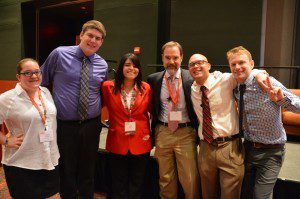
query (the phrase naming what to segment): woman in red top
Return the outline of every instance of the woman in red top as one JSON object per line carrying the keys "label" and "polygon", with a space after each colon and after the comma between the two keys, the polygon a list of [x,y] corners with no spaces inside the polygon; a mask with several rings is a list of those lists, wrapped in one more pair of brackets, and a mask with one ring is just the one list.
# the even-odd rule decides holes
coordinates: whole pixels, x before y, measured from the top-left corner
{"label": "woman in red top", "polygon": [[106,149],[110,152],[109,159],[109,165],[111,172],[112,187],[111,196],[114,199],[120,198],[121,199],[127,198],[134,199],[138,199],[142,198],[143,188],[143,183],[150,154],[151,146],[149,119],[149,110],[152,94],[149,84],[142,81],[141,65],[137,56],[131,53],[126,53],[121,59],[117,71],[115,81],[107,81],[103,83],[102,88],[104,105],[108,108],[109,120],[110,125],[106,142]]}

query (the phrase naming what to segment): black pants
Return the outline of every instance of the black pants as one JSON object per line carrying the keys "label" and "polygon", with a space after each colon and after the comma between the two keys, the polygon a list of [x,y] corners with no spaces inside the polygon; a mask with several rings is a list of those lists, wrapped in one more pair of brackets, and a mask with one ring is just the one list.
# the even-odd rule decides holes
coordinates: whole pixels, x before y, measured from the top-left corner
{"label": "black pants", "polygon": [[35,170],[25,169],[17,167],[3,165],[6,181],[11,197],[15,199],[44,199],[50,197],[55,194],[59,192],[59,174],[57,166],[54,170]]}
{"label": "black pants", "polygon": [[62,199],[77,198],[92,199],[94,192],[94,177],[95,165],[97,154],[98,147],[99,143],[99,136],[101,131],[101,127],[100,116],[80,123],[76,121],[64,121],[58,120],[58,126],[57,130],[58,144],[60,155],[59,165],[60,177],[60,195]]}
{"label": "black pants", "polygon": [[121,155],[110,153],[109,156],[109,166],[111,173],[111,199],[141,199],[143,196],[145,176],[148,162],[149,160],[149,153],[138,155],[132,155],[130,152],[126,155]]}

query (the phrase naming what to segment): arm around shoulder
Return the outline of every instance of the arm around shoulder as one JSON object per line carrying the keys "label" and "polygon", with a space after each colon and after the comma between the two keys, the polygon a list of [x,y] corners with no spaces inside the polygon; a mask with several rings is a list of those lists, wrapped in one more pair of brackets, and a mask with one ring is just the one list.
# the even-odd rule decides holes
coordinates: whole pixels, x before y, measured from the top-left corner
{"label": "arm around shoulder", "polygon": [[109,100],[110,96],[109,97],[110,93],[112,93],[113,92],[114,82],[109,80],[108,81],[104,81],[101,86],[101,98],[103,101],[102,100],[102,105],[103,107],[106,106]]}

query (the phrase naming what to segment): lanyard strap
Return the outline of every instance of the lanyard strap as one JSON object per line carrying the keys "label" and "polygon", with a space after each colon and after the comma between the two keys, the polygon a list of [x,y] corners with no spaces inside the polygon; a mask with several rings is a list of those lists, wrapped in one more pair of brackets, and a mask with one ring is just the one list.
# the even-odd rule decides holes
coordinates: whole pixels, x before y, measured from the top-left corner
{"label": "lanyard strap", "polygon": [[121,96],[124,102],[124,107],[126,110],[128,114],[129,121],[131,121],[131,110],[134,105],[136,98],[136,93],[133,93],[131,96],[130,102],[130,106],[128,108],[126,93],[125,95],[125,90],[122,90],[121,92]]}
{"label": "lanyard strap", "polygon": [[167,89],[172,101],[173,101],[174,105],[177,106],[179,99],[180,93],[181,77],[181,76],[179,77],[178,82],[178,86],[176,90],[176,94],[175,98],[171,90],[170,85],[168,81],[168,78],[166,77],[166,73],[164,76],[166,83]]}
{"label": "lanyard strap", "polygon": [[38,91],[38,97],[41,102],[43,109],[43,114],[42,112],[37,104],[34,99],[34,98],[29,96],[27,92],[26,92],[29,97],[32,104],[37,110],[38,111],[44,125],[46,126],[46,108],[43,98],[42,99],[40,88]]}

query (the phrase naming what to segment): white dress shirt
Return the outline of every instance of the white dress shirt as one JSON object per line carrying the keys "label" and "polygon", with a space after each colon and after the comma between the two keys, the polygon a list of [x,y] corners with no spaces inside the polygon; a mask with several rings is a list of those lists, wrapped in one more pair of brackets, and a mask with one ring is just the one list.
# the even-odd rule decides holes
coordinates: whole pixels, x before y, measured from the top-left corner
{"label": "white dress shirt", "polygon": [[[45,126],[42,122],[42,120],[37,110],[31,102],[27,94],[18,83],[15,88],[0,95],[0,124],[5,123],[11,135],[23,134],[23,141],[21,145],[18,149],[3,147],[3,151],[2,164],[33,170],[42,170],[40,169],[52,170],[58,165],[59,153],[57,143],[57,137],[56,133],[57,127],[56,115],[57,111],[54,104],[52,97],[48,89],[40,86],[42,97],[46,107],[46,114],[47,128],[51,129],[53,133],[53,140],[49,142],[40,142],[39,133],[45,131]],[[40,100],[35,100],[42,111],[43,109]]]}
{"label": "white dress shirt", "polygon": [[[218,137],[227,137],[239,133],[238,114],[233,94],[233,90],[237,85],[236,81],[230,73],[224,73],[216,79],[210,74],[204,85],[208,89],[207,96],[209,101],[212,120],[212,125],[214,129],[213,134],[214,139]],[[199,126],[198,131],[200,139],[203,139],[202,131],[203,121],[203,113],[201,105],[202,103],[202,94],[200,90],[200,85],[197,85],[195,81],[191,89],[191,97],[194,109],[198,118],[199,122]]]}
{"label": "white dress shirt", "polygon": [[[168,123],[168,112],[169,114],[168,106],[169,100],[168,100],[170,96],[167,89],[165,77],[163,76],[160,98],[161,108],[161,112],[158,119],[163,122]],[[180,87],[180,94],[178,103],[177,107],[177,111],[181,111],[182,113],[182,120],[178,122],[180,123],[185,123],[190,122],[188,114],[186,107],[185,97],[184,92],[182,85],[183,82],[181,82]],[[181,69],[179,68],[176,72],[174,76],[175,76],[175,79],[176,91],[178,86],[178,81],[181,75]],[[168,80],[169,80],[170,76],[170,75],[167,70],[165,73]],[[174,98],[176,96],[175,94]]]}

